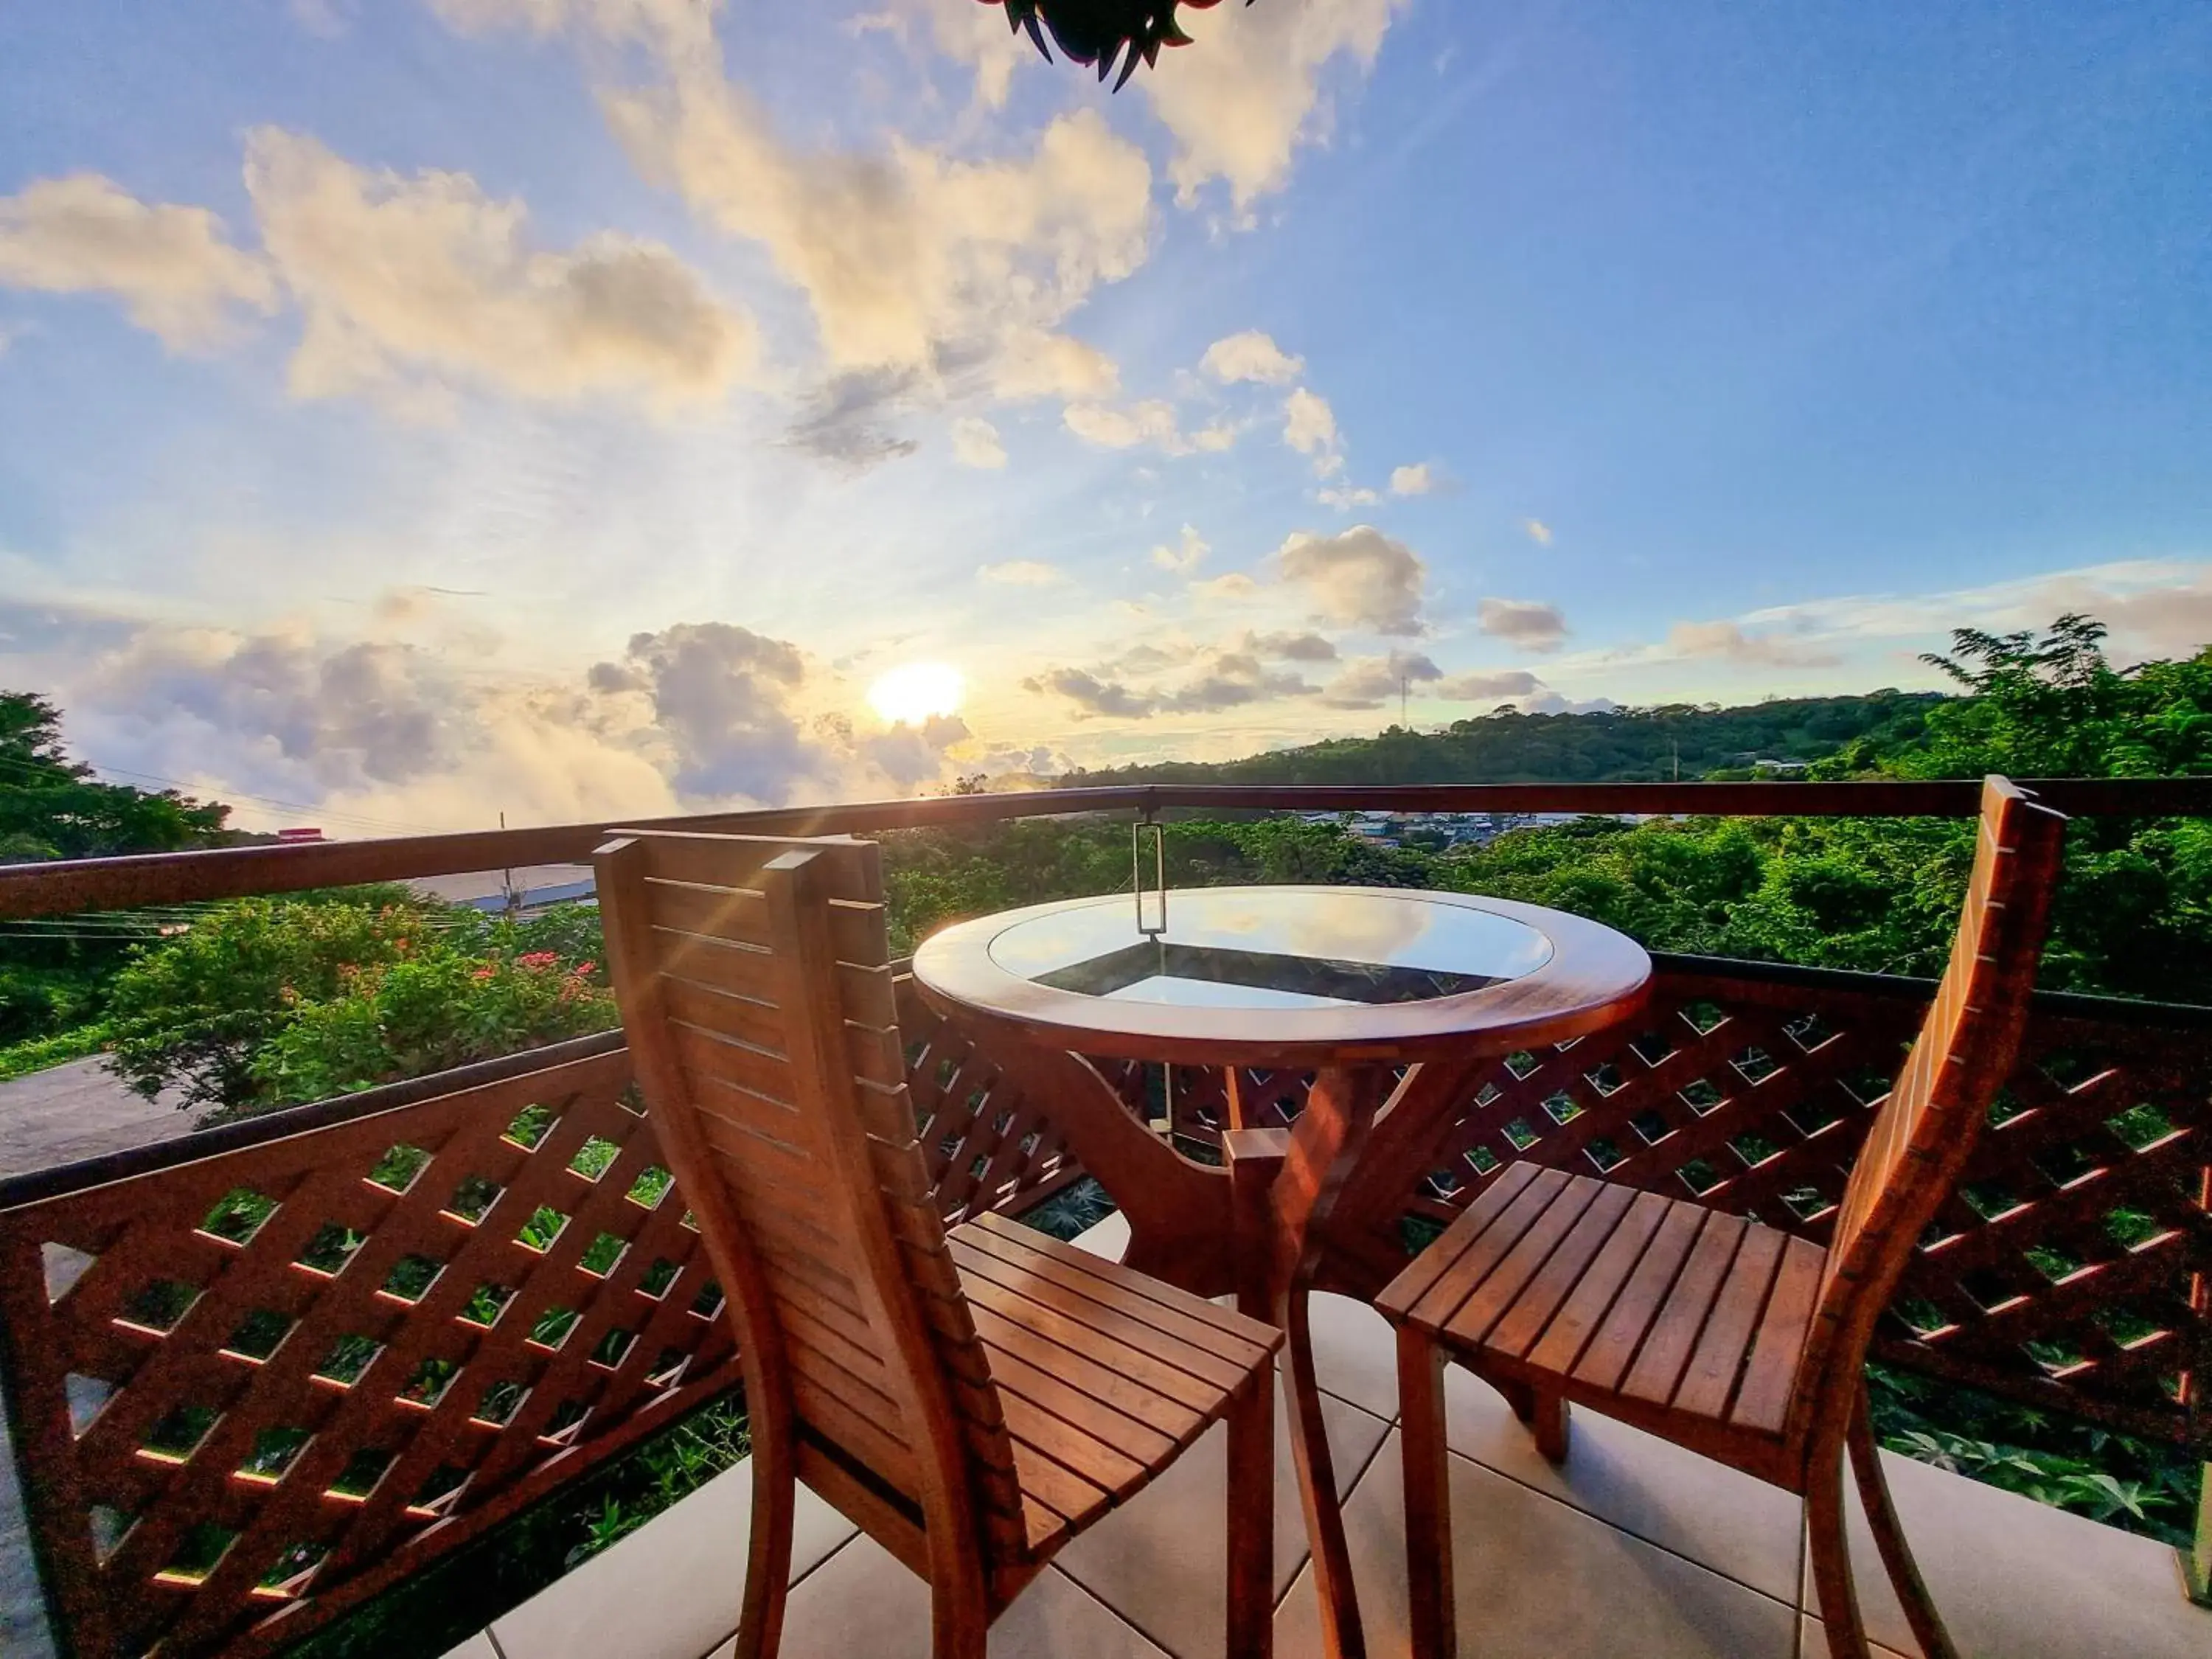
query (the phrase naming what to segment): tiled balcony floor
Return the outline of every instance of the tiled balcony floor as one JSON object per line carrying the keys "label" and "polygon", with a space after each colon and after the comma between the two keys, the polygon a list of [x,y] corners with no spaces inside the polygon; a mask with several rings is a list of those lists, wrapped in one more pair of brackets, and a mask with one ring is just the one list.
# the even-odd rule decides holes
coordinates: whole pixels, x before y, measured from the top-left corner
{"label": "tiled balcony floor", "polygon": [[[1449,1417],[1462,1653],[1492,1659],[1611,1659],[1626,1653],[1661,1659],[1820,1659],[1826,1653],[1806,1570],[1796,1498],[1587,1412],[1576,1414],[1571,1455],[1563,1469],[1545,1463],[1496,1395],[1468,1376],[1453,1374]],[[1892,1487],[1923,1571],[1966,1654],[2002,1659],[2200,1659],[2212,1653],[2212,1614],[2184,1600],[2172,1550],[1903,1459],[1890,1459]],[[1223,1651],[1224,1448],[1218,1427],[1151,1487],[1067,1548],[994,1627],[993,1655],[1078,1659],[1213,1659]],[[455,1659],[723,1659],[733,1648],[749,1516],[750,1468],[741,1466],[512,1613],[456,1652]],[[1379,1656],[1406,1652],[1401,1491],[1391,1342],[1379,1315],[1342,1298],[1322,1297],[1314,1310],[1317,1357],[1370,1651]],[[928,1600],[923,1584],[802,1488],[784,1652],[791,1659],[927,1659]],[[1319,1655],[1310,1565],[1279,1422],[1276,1653],[1285,1659]],[[1916,1651],[1864,1535],[1854,1555],[1874,1638],[1900,1655]],[[1111,1221],[1089,1243],[1118,1250]]]}

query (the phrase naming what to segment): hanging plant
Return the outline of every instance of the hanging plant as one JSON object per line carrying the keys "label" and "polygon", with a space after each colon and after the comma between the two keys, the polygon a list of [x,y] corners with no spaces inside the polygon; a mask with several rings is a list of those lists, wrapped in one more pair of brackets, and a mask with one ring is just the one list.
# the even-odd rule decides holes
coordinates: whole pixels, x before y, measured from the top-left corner
{"label": "hanging plant", "polygon": [[1048,62],[1052,56],[1045,38],[1048,32],[1064,56],[1079,64],[1096,64],[1102,83],[1112,72],[1118,58],[1122,66],[1115,90],[1126,84],[1139,61],[1154,65],[1161,46],[1181,46],[1191,43],[1175,21],[1178,3],[1205,9],[1219,0],[982,0],[982,3],[1004,4],[1012,29],[1025,30]]}

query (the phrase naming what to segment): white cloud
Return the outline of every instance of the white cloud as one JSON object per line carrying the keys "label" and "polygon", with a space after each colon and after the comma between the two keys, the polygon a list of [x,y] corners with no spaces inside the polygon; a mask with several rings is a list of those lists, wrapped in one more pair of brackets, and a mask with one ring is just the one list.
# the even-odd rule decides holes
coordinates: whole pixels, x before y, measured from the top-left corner
{"label": "white cloud", "polygon": [[0,285],[52,294],[100,293],[119,300],[131,320],[175,349],[204,348],[226,337],[240,306],[268,313],[276,306],[276,287],[265,264],[230,244],[216,216],[201,207],[143,204],[104,176],[82,173],[33,183],[15,197],[0,198]]}
{"label": "white cloud", "polygon": [[417,399],[457,380],[534,397],[567,398],[590,392],[627,392],[664,404],[718,398],[750,367],[756,340],[750,319],[712,296],[692,270],[662,245],[610,234],[594,234],[568,252],[537,252],[528,245],[523,204],[488,199],[468,175],[427,171],[412,178],[354,167],[313,138],[264,127],[249,137],[245,173],[270,261],[305,312],[305,331],[290,368],[291,389],[305,398],[378,391]]}
{"label": "white cloud", "polygon": [[1039,587],[1058,585],[1066,580],[1065,573],[1055,566],[1037,561],[1018,560],[978,567],[978,578],[989,585]]}
{"label": "white cloud", "polygon": [[1408,547],[1370,526],[1358,526],[1328,538],[1300,532],[1288,538],[1274,556],[1285,579],[1305,586],[1328,620],[1385,635],[1415,635],[1425,631],[1419,614],[1425,593],[1426,566]]}
{"label": "white cloud", "polygon": [[1749,635],[1734,621],[1723,620],[1702,623],[1680,623],[1670,628],[1665,648],[1674,655],[1698,658],[1719,658],[1737,662],[1778,667],[1831,666],[1842,660],[1838,655],[1803,641],[1777,634]]}
{"label": "white cloud", "polygon": [[1005,468],[1008,458],[998,430],[986,419],[965,416],[954,421],[952,433],[955,458],[961,465],[977,469],[992,470]]}
{"label": "white cloud", "polygon": [[1376,491],[1370,488],[1346,486],[1320,489],[1316,493],[1316,500],[1340,511],[1347,512],[1357,507],[1376,504],[1380,499]]}
{"label": "white cloud", "polygon": [[992,388],[999,397],[1018,401],[1042,397],[1095,399],[1111,394],[1119,386],[1118,368],[1109,356],[1079,339],[1037,329],[1010,330],[999,342],[999,353],[992,366]]}
{"label": "white cloud", "polygon": [[1338,430],[1332,408],[1325,398],[1302,386],[1290,393],[1284,404],[1285,443],[1313,459],[1316,471],[1326,477],[1341,468],[1341,459],[1336,453]]}
{"label": "white cloud", "polygon": [[1224,385],[1250,381],[1269,385],[1288,384],[1304,368],[1304,359],[1285,353],[1267,333],[1255,330],[1243,331],[1216,341],[1208,348],[1200,361],[1200,371]]}
{"label": "white cloud", "polygon": [[1372,64],[1394,14],[1408,0],[1269,0],[1259,6],[1223,5],[1206,12],[1183,11],[1179,21],[1199,43],[1190,49],[1164,52],[1156,68],[1138,78],[1157,113],[1176,138],[1176,150],[1169,168],[1182,206],[1194,205],[1202,186],[1217,179],[1226,182],[1234,210],[1244,215],[1256,198],[1285,186],[1297,146],[1327,139],[1333,115],[1320,88],[1322,66],[1341,53],[1364,69]]}
{"label": "white cloud", "polygon": [[1121,450],[1150,444],[1169,456],[1181,457],[1200,453],[1220,453],[1234,446],[1239,428],[1223,420],[1188,434],[1181,428],[1178,411],[1171,402],[1156,398],[1120,406],[1097,402],[1079,401],[1066,405],[1062,420],[1067,429],[1093,446]]}
{"label": "white cloud", "polygon": [[1443,700],[1468,702],[1494,701],[1536,696],[1544,690],[1540,680],[1526,670],[1475,671],[1442,678],[1429,688],[1428,695]]}
{"label": "white cloud", "polygon": [[1553,539],[1553,532],[1551,527],[1541,520],[1531,518],[1523,520],[1522,527],[1529,539],[1540,546],[1550,547]]}
{"label": "white cloud", "polygon": [[1443,678],[1443,672],[1426,654],[1394,651],[1386,655],[1352,659],[1324,690],[1322,700],[1329,707],[1346,709],[1372,709],[1400,696],[1402,690],[1415,685],[1425,686]]}
{"label": "white cloud", "polygon": [[1335,660],[1339,654],[1336,646],[1325,637],[1310,631],[1259,634],[1247,631],[1242,638],[1240,648],[1246,653],[1266,659],[1317,662]]}
{"label": "white cloud", "polygon": [[1189,591],[1193,596],[1203,600],[1240,602],[1256,597],[1261,586],[1250,574],[1240,572],[1231,572],[1214,578],[1192,583]]}
{"label": "white cloud", "polygon": [[1390,475],[1389,488],[1393,495],[1403,497],[1427,495],[1436,489],[1438,480],[1428,463],[1419,463],[1395,467]]}
{"label": "white cloud", "polygon": [[1176,546],[1157,545],[1151,550],[1152,562],[1159,568],[1182,574],[1188,574],[1194,571],[1211,550],[1193,526],[1187,524],[1182,526],[1179,544]]}
{"label": "white cloud", "polygon": [[750,97],[698,58],[684,58],[666,87],[605,94],[602,104],[617,136],[647,179],[677,189],[699,214],[726,233],[761,242],[782,275],[805,295],[832,369],[901,369],[934,374],[950,352],[988,360],[1018,345],[1027,350],[1102,283],[1125,278],[1147,258],[1152,216],[1150,167],[1139,149],[1113,134],[1094,109],[1057,117],[1023,158],[964,162],[895,137],[888,157],[794,150],[781,143]]}
{"label": "white cloud", "polygon": [[1564,641],[1567,630],[1563,614],[1557,607],[1541,603],[1486,597],[1479,601],[1477,611],[1478,627],[1482,633],[1506,640],[1520,647],[1541,653],[1555,650]]}
{"label": "white cloud", "polygon": [[1057,696],[1075,707],[1078,718],[1149,719],[1159,714],[1206,714],[1276,701],[1314,696],[1318,690],[1296,672],[1268,668],[1258,653],[1234,648],[1206,652],[1193,676],[1175,687],[1140,688],[1108,676],[1114,670],[1058,667],[1024,679],[1023,686],[1032,692]]}

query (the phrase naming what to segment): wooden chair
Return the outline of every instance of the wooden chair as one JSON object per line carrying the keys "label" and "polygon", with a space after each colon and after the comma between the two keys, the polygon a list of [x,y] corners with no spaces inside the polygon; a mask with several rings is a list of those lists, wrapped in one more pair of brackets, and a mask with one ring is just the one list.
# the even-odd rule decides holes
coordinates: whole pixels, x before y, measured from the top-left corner
{"label": "wooden chair", "polygon": [[933,1653],[942,1659],[983,1656],[988,1625],[1070,1538],[1146,1484],[1216,1420],[1228,1420],[1229,1653],[1243,1659],[1270,1651],[1273,1547],[1273,1356],[1283,1338],[1271,1328],[991,1215],[947,1233],[932,1201],[894,1016],[877,847],[866,842],[622,831],[595,854],[610,963],[636,1071],[669,1162],[725,1287],[741,1352],[755,1465],[754,1508],[737,1654],[763,1659],[777,1650],[788,1573],[796,1480],[801,1480],[932,1586]]}
{"label": "wooden chair", "polygon": [[2041,949],[2066,821],[2000,777],[1985,781],[1976,861],[1949,964],[1906,1064],[1876,1117],[1845,1189],[1829,1247],[1692,1202],[1524,1163],[1510,1165],[1377,1301],[1398,1329],[1413,1649],[1425,1658],[1455,1650],[1442,1364],[1457,1360],[1501,1389],[1553,1462],[1566,1455],[1569,1402],[1579,1402],[1801,1494],[1807,1506],[1810,1555],[1831,1650],[1863,1659],[1869,1652],[1847,1556],[1841,1464],[1846,1446],[1881,1556],[1927,1659],[1948,1659],[1954,1651],[1917,1573],[1891,1505],[1869,1421],[1863,1364],[1873,1332],[1917,1240],[1956,1179],[2014,1056]]}

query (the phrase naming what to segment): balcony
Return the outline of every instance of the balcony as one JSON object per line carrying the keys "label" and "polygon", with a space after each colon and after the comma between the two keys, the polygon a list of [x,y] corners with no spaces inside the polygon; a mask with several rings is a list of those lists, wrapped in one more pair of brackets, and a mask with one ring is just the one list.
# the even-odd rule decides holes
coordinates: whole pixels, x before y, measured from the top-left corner
{"label": "balcony", "polygon": [[[24,1523],[0,1522],[9,1652],[35,1652],[25,1536],[37,1540],[52,1615],[87,1651],[273,1652],[419,1577],[733,1386],[738,1374],[719,1299],[615,1032],[0,1182],[0,1367],[25,1493]],[[2212,1330],[2206,1255],[2212,1011],[2042,994],[2000,1117],[1912,1269],[1876,1346],[1882,1362],[2186,1450],[2212,1455],[2202,1390]],[[1469,1087],[1457,1116],[1369,1244],[1401,1252],[1519,1157],[1680,1194],[1820,1238],[1873,1103],[1929,993],[1911,980],[1662,957],[1652,1004],[1634,1025],[1502,1062]],[[1617,1652],[1624,1629],[1666,1654],[1814,1652],[1794,1500],[1587,1413],[1564,1472],[1537,1460],[1494,1395],[1459,1376],[1451,1424],[1464,1630],[1482,1652]],[[1893,1464],[1905,1525],[1970,1653],[2203,1653],[2212,1614],[2188,1604],[2173,1549],[1901,1459]],[[750,815],[697,826],[768,833],[853,831],[1048,812],[1173,809],[1964,814],[1971,785],[1772,785],[1076,792]],[[1202,1449],[1060,1558],[1000,1626],[1000,1651],[1198,1655],[1218,1649],[1220,1456]],[[710,1655],[735,1626],[746,1474],[742,1465],[470,1638],[471,1655]],[[584,827],[392,842],[326,844],[22,868],[0,873],[0,914],[47,915],[578,860],[604,832]],[[899,1019],[939,1207],[949,1218],[1030,1208],[1080,1176],[1048,1119],[901,988]],[[1325,1297],[1323,1379],[1374,1650],[1402,1650],[1394,1377],[1380,1319],[1349,1299]],[[824,1510],[804,1507],[787,1653],[923,1650],[922,1590]],[[1279,1651],[1316,1651],[1293,1486],[1279,1481]],[[2076,812],[2206,811],[2199,784],[2054,785],[2055,803]],[[1218,1133],[1218,1078],[1178,1077],[1168,1131],[1201,1156]],[[1911,1650],[1870,1561],[1863,1575],[1876,1639]],[[1269,1099],[1295,1114],[1301,1079],[1277,1076]]]}
{"label": "balcony", "polygon": [[[1633,1631],[1636,1653],[1662,1659],[1816,1659],[1826,1652],[1802,1562],[1799,1504],[1787,1494],[1593,1414],[1578,1419],[1577,1444],[1563,1470],[1544,1462],[1498,1395],[1457,1371],[1449,1382],[1458,1583],[1465,1650],[1540,1659],[1612,1659]],[[2203,1652],[2212,1619],[2177,1594],[2172,1553],[2157,1545],[1890,1454],[1891,1480],[1917,1551],[1964,1652],[2029,1659],[2175,1659]],[[1072,1547],[1000,1620],[992,1652],[1107,1659],[1206,1659],[1221,1652],[1223,1455],[1218,1431],[1158,1483]],[[454,1650],[453,1659],[579,1659],[617,1652],[666,1659],[724,1659],[737,1619],[750,1476],[741,1466]],[[1395,1385],[1390,1334],[1380,1316],[1347,1298],[1324,1296],[1316,1314],[1316,1344],[1371,1652],[1406,1651]],[[927,1659],[926,1589],[824,1504],[802,1497],[784,1653],[793,1659]],[[1287,1450],[1278,1470],[1276,1651],[1279,1659],[1320,1659],[1322,1650]],[[1874,1638],[1893,1653],[1916,1652],[1899,1613],[1878,1589],[1868,1601]],[[1110,1219],[1080,1242],[1110,1255],[1120,1250],[1122,1231]],[[1869,1540],[1859,1539],[1864,1583],[1882,1583]]]}

